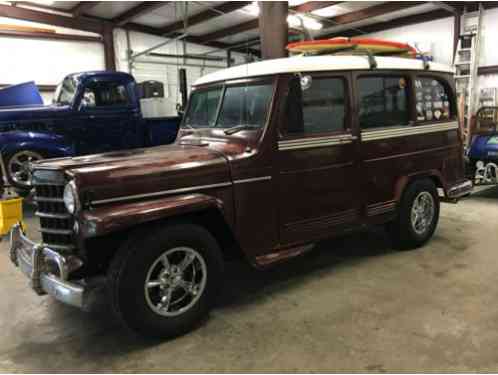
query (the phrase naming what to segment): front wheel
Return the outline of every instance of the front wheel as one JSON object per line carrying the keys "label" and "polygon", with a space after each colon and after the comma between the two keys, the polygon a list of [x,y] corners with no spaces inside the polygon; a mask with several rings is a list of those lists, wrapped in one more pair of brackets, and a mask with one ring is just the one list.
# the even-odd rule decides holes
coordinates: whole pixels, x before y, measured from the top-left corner
{"label": "front wheel", "polygon": [[401,248],[406,249],[419,247],[426,243],[432,236],[436,228],[439,218],[440,204],[436,186],[432,180],[428,179],[419,179],[411,183],[405,190],[399,204],[397,217],[388,227],[395,244]]}
{"label": "front wheel", "polygon": [[140,232],[119,250],[109,269],[109,290],[113,309],[122,322],[133,331],[144,336],[165,338],[177,336],[191,330],[209,311],[220,287],[223,267],[223,262],[217,241],[207,230],[197,225],[186,224],[158,227],[158,228],[147,233]]}
{"label": "front wheel", "polygon": [[21,150],[12,154],[7,157],[5,162],[7,171],[7,176],[9,180],[16,189],[23,193],[25,192],[29,192],[30,188],[30,183],[29,166],[30,162],[41,160],[44,157],[39,153],[34,151],[28,150]]}

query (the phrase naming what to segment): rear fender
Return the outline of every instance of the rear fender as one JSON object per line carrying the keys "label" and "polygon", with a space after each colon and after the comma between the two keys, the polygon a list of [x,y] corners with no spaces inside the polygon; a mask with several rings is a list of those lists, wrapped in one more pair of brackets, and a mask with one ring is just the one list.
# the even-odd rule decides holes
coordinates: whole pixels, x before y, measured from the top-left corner
{"label": "rear fender", "polygon": [[413,180],[423,178],[429,178],[434,181],[436,187],[444,189],[445,196],[447,193],[447,187],[444,179],[441,174],[439,170],[431,170],[427,171],[404,176],[400,177],[396,183],[395,188],[395,194],[394,198],[397,203],[401,200],[403,193],[405,189]]}
{"label": "rear fender", "polygon": [[142,224],[159,220],[207,210],[208,209],[216,209],[223,213],[223,206],[221,201],[213,197],[202,194],[189,194],[159,199],[115,205],[111,205],[98,208],[92,208],[91,210],[83,211],[78,220],[80,222],[81,234],[82,238],[89,238],[102,236],[136,226]]}

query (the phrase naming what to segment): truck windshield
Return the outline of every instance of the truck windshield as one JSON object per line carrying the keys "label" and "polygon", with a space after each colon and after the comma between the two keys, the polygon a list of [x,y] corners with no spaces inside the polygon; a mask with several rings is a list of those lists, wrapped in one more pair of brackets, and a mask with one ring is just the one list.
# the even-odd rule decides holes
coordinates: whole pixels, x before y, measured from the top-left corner
{"label": "truck windshield", "polygon": [[273,91],[273,83],[269,82],[246,85],[227,86],[223,93],[223,87],[218,87],[210,89],[203,89],[195,91],[191,94],[190,101],[183,125],[187,127],[196,128],[216,128],[225,129],[237,127],[241,127],[258,129],[262,127],[265,122]]}
{"label": "truck windshield", "polygon": [[55,102],[60,105],[67,105],[72,103],[77,89],[77,81],[73,76],[67,77],[57,86],[55,94]]}

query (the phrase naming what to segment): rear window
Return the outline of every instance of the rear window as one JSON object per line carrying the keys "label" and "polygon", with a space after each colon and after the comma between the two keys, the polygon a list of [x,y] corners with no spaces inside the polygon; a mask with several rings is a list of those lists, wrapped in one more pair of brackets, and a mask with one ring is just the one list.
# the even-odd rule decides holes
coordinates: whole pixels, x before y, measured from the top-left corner
{"label": "rear window", "polygon": [[409,113],[408,96],[407,79],[402,76],[392,76],[376,76],[360,77],[358,80],[359,102],[359,120],[361,129],[367,129],[409,125]]}
{"label": "rear window", "polygon": [[439,80],[429,77],[418,77],[415,81],[416,104],[417,114],[417,121],[444,121],[450,119],[452,115],[451,110],[449,93],[447,87]]}

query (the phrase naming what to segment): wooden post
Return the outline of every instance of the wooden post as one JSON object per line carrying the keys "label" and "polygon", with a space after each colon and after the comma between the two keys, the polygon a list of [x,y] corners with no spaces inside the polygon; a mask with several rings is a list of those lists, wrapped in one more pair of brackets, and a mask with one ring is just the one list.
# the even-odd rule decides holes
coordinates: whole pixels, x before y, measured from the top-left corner
{"label": "wooden post", "polygon": [[116,71],[115,51],[114,46],[114,40],[113,31],[114,29],[112,25],[107,25],[107,23],[104,27],[103,36],[103,41],[105,60],[105,64],[106,70],[112,71]]}
{"label": "wooden post", "polygon": [[288,26],[287,22],[288,10],[288,1],[263,1],[258,3],[260,8],[259,23],[259,27],[261,42],[262,59],[267,59],[287,57],[288,55],[286,48],[288,41]]}

